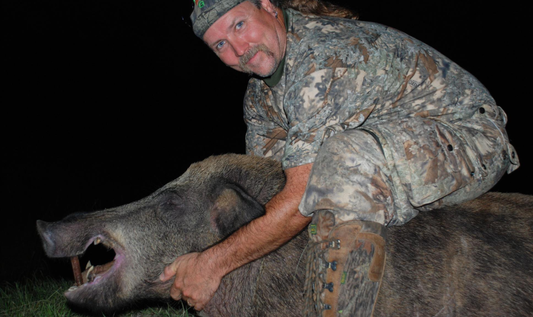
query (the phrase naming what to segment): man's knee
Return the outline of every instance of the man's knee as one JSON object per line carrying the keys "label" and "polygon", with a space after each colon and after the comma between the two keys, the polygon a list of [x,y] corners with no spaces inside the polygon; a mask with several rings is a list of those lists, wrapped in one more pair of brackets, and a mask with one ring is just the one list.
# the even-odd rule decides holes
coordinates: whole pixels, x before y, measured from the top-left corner
{"label": "man's knee", "polygon": [[325,140],[320,149],[318,155],[331,159],[337,156],[344,158],[359,158],[359,160],[374,160],[379,164],[383,164],[385,160],[381,146],[376,136],[364,130],[356,129],[350,129],[334,135]]}
{"label": "man's knee", "polygon": [[311,215],[315,210],[326,209],[334,210],[344,220],[357,219],[377,222],[383,224],[390,220],[394,209],[393,198],[390,188],[392,184],[388,175],[389,169],[379,144],[374,137],[365,131],[357,130],[349,130],[331,137],[323,145],[313,166],[305,194],[300,205],[300,209],[304,215]]}

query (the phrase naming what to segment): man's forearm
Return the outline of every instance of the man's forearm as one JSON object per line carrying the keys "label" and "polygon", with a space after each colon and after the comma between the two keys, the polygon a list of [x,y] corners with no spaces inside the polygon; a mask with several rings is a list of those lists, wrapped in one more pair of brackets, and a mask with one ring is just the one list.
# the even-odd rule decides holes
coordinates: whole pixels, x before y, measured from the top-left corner
{"label": "man's forearm", "polygon": [[284,189],[274,197],[266,206],[266,214],[254,220],[234,233],[222,242],[203,252],[207,261],[212,261],[211,266],[217,272],[219,276],[223,276],[243,265],[259,258],[278,248],[291,239],[307,226],[311,219],[300,214],[298,207],[304,192],[312,165],[308,164],[286,171],[287,177],[287,183]]}

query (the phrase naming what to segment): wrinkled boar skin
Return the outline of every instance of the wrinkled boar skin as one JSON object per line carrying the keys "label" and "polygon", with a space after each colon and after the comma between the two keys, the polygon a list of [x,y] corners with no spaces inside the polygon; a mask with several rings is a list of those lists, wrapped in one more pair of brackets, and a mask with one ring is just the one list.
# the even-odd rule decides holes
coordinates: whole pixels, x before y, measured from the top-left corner
{"label": "wrinkled boar skin", "polygon": [[[47,255],[51,257],[70,257],[83,254],[89,245],[95,241],[115,250],[115,261],[109,270],[95,268],[89,275],[89,282],[66,292],[66,296],[73,304],[99,311],[113,311],[140,299],[169,299],[170,282],[159,283],[158,276],[179,254],[206,249],[248,222],[264,213],[263,205],[284,186],[284,176],[278,163],[267,159],[233,154],[212,157],[193,165],[180,177],[144,199],[121,207],[97,212],[73,214],[60,221],[49,223],[38,221],[37,226]],[[532,235],[533,195],[489,193],[476,200],[455,207],[422,213],[403,227],[389,227],[386,268],[374,316],[525,316],[533,313],[533,256]],[[231,273],[224,278],[219,289],[201,315],[212,316],[300,316],[303,309],[302,289],[305,267],[303,252],[307,242],[307,235],[305,231],[280,249]]]}

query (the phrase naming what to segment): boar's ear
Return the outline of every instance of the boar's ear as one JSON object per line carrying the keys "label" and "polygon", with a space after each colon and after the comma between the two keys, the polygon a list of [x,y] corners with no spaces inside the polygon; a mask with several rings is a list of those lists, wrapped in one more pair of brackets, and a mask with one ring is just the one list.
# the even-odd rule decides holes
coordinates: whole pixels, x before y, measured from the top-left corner
{"label": "boar's ear", "polygon": [[243,189],[236,185],[226,183],[218,188],[214,203],[211,210],[211,225],[221,236],[225,237],[252,220],[264,214],[264,209],[262,205],[258,203],[255,199],[246,193]]}

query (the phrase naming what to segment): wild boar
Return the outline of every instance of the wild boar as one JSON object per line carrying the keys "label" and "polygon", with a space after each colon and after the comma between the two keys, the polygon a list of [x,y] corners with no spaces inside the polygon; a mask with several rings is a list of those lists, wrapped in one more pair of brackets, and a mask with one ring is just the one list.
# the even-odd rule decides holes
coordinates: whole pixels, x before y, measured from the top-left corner
{"label": "wild boar", "polygon": [[[83,274],[83,285],[73,287],[64,294],[71,303],[98,311],[113,311],[143,299],[169,299],[170,282],[162,283],[157,279],[165,267],[181,254],[205,249],[223,239],[241,226],[264,213],[263,205],[284,186],[285,179],[279,163],[268,159],[241,155],[230,154],[208,158],[193,165],[181,176],[142,200],[112,209],[88,213],[76,213],[56,222],[36,221],[46,254],[50,257],[72,257],[82,255],[91,244],[102,244],[116,252],[112,262],[96,266],[88,265]],[[422,212],[405,226],[388,228],[387,261],[382,284],[374,316],[525,316],[533,313],[533,196],[517,194],[488,193],[474,201],[429,212]],[[227,275],[214,297],[200,314],[207,316],[300,316],[304,308],[303,289],[307,235],[304,231],[280,249]]]}

